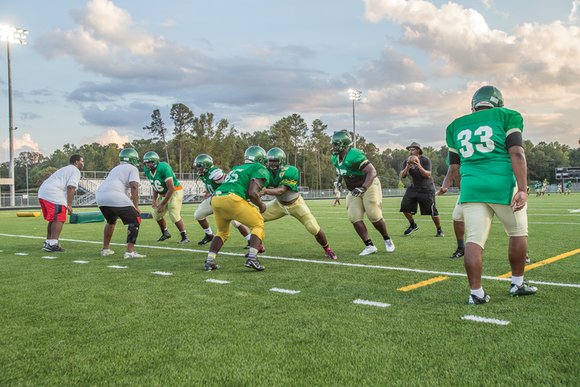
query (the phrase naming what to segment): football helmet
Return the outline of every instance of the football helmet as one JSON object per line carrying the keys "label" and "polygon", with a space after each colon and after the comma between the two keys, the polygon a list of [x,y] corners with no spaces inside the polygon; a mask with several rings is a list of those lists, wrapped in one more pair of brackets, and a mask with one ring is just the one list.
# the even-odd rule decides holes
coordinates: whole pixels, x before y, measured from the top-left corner
{"label": "football helmet", "polygon": [[152,151],[147,151],[143,157],[143,163],[145,164],[151,162],[155,168],[159,163],[160,159],[158,154],[156,152]]}
{"label": "football helmet", "polygon": [[493,86],[489,85],[488,86],[484,86],[477,90],[472,97],[471,106],[473,112],[477,111],[480,107],[488,107],[492,108],[497,107],[504,107],[504,102],[502,94],[499,89]]}
{"label": "football helmet", "polygon": [[139,156],[137,151],[133,148],[125,148],[121,150],[119,154],[119,158],[121,162],[126,162],[135,166],[139,166]]}
{"label": "football helmet", "polygon": [[260,146],[251,146],[246,149],[246,150],[244,154],[245,163],[253,163],[257,162],[262,164],[265,165],[267,160],[266,155],[266,151]]}
{"label": "football helmet", "polygon": [[332,148],[331,150],[332,154],[338,154],[352,145],[352,139],[350,135],[347,130],[340,130],[342,131],[337,131],[333,133],[332,140]]}
{"label": "football helmet", "polygon": [[286,154],[281,148],[275,147],[270,149],[267,153],[267,165],[270,170],[278,170],[282,166],[286,165]]}
{"label": "football helmet", "polygon": [[194,169],[198,174],[203,175],[209,171],[214,165],[212,157],[207,154],[199,154],[195,159],[193,165]]}

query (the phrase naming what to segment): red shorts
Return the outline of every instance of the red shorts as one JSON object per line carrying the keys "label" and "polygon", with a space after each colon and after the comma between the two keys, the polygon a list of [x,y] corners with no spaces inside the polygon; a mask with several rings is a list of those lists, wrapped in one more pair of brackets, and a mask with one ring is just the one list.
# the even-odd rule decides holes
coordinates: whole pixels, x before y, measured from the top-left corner
{"label": "red shorts", "polygon": [[67,206],[65,205],[55,204],[51,202],[47,201],[43,199],[39,199],[44,219],[49,222],[55,222],[53,221],[62,222],[66,222],[67,210]]}

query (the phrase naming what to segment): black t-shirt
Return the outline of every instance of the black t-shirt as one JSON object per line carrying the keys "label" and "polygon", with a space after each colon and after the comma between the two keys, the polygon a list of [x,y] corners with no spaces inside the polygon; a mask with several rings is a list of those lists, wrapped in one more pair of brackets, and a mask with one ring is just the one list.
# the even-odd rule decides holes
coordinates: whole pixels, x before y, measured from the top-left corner
{"label": "black t-shirt", "polygon": [[[411,166],[409,170],[409,174],[412,179],[411,183],[406,188],[415,190],[417,192],[435,192],[435,187],[432,177],[425,178],[415,166]],[[425,156],[419,156],[421,166],[426,170],[431,171],[431,163],[430,159]],[[404,159],[402,166],[402,170],[406,167],[407,163],[407,159]]]}

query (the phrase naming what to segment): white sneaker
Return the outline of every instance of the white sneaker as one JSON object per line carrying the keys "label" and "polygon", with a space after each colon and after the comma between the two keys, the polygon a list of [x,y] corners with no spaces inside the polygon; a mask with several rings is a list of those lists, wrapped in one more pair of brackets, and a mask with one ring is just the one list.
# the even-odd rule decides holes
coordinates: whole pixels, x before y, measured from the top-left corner
{"label": "white sneaker", "polygon": [[109,256],[115,254],[115,252],[113,250],[109,249],[102,249],[100,253],[101,258],[102,257]]}
{"label": "white sneaker", "polygon": [[124,259],[131,259],[140,258],[144,258],[147,256],[145,255],[140,254],[135,251],[131,252],[125,252],[124,255]]}
{"label": "white sneaker", "polygon": [[368,247],[367,245],[359,255],[362,256],[364,256],[376,253],[378,251],[377,247],[373,245],[369,245]]}
{"label": "white sneaker", "polygon": [[387,252],[389,252],[390,253],[395,251],[395,246],[393,241],[391,240],[393,239],[388,239],[386,240],[385,241],[385,245]]}

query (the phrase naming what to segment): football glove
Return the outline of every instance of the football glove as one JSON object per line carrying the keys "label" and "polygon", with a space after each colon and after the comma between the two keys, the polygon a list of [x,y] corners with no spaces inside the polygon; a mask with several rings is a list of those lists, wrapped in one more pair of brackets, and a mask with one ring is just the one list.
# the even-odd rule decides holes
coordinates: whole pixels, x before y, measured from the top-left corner
{"label": "football glove", "polygon": [[363,194],[366,190],[364,187],[357,187],[351,191],[351,195],[354,197],[357,197]]}

